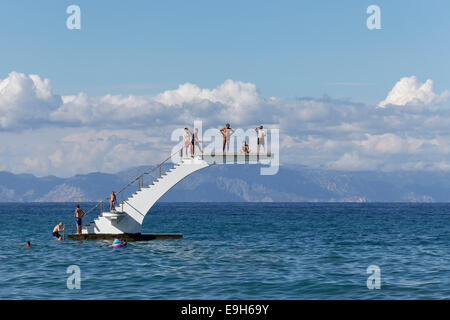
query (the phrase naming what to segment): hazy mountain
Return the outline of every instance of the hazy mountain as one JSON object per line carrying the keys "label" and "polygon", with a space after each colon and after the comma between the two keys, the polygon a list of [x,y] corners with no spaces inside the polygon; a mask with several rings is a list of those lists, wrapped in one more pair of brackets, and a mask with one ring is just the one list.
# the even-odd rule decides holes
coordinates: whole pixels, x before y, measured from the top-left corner
{"label": "hazy mountain", "polygon": [[[317,170],[300,167],[281,167],[279,173],[273,176],[260,176],[258,165],[216,165],[195,173],[178,184],[160,200],[163,201],[200,202],[211,201],[215,202],[264,201],[289,202],[314,201],[390,202],[395,201],[418,202],[448,202],[450,198],[447,194],[450,190],[450,174],[443,172],[393,172],[389,173],[377,172],[348,172]],[[151,170],[151,166],[131,168],[115,174],[93,173],[66,178],[60,178],[52,176],[39,178],[29,174],[14,174],[0,171],[0,202],[79,202],[100,200],[108,196],[112,190],[118,191],[130,181],[141,173]],[[125,191],[128,194],[136,190],[137,182]],[[150,183],[153,178],[148,174],[144,183]]]}

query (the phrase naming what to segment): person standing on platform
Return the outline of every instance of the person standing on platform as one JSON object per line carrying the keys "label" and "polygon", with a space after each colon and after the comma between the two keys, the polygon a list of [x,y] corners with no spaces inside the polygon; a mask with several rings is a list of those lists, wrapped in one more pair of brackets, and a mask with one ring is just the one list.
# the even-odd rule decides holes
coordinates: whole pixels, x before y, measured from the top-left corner
{"label": "person standing on platform", "polygon": [[82,220],[86,214],[86,212],[80,208],[80,207],[77,203],[76,208],[74,215],[76,222],[77,230],[77,234],[81,234]]}
{"label": "person standing on platform", "polygon": [[111,212],[115,211],[116,196],[114,192],[113,190],[110,196],[110,210]]}
{"label": "person standing on platform", "polygon": [[265,145],[265,138],[266,134],[264,130],[262,125],[259,125],[261,126],[255,128],[255,130],[257,133],[257,154],[261,153],[260,152],[260,147],[262,146],[264,150],[264,152],[266,152]]}
{"label": "person standing on platform", "polygon": [[220,131],[223,136],[223,153],[225,153],[225,147],[227,147],[227,153],[229,150],[230,138],[231,136],[235,131],[231,128],[229,123],[227,123],[225,127],[221,129],[220,130]]}
{"label": "person standing on platform", "polygon": [[197,146],[202,154],[203,152],[203,151],[200,145],[200,141],[198,137],[198,128],[195,128],[194,131],[193,135],[192,133],[191,148],[192,148],[191,153],[192,157],[194,157],[195,153],[195,147]]}
{"label": "person standing on platform", "polygon": [[185,157],[188,157],[188,153],[189,147],[191,144],[191,139],[192,135],[191,131],[187,128],[184,128],[184,132],[183,137],[185,149]]}

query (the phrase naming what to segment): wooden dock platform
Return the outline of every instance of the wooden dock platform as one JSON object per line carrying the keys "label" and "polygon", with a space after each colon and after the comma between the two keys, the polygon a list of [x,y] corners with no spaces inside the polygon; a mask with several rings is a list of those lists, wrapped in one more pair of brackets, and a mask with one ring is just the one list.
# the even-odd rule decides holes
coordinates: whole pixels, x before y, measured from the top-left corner
{"label": "wooden dock platform", "polygon": [[126,240],[127,242],[140,241],[160,240],[165,239],[178,239],[182,238],[182,234],[164,233],[166,234],[142,234],[139,233],[135,234],[70,234],[67,236],[67,240],[76,240],[80,241],[87,240],[108,240],[112,241],[117,238],[121,240]]}

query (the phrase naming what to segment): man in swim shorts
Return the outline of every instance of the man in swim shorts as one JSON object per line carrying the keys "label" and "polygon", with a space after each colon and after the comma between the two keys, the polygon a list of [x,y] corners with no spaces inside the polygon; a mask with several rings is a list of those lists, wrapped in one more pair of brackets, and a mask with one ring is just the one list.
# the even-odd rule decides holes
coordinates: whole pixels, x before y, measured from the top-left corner
{"label": "man in swim shorts", "polygon": [[116,196],[114,192],[113,190],[110,196],[110,210],[111,212],[116,210],[115,209]]}
{"label": "man in swim shorts", "polygon": [[200,145],[200,141],[198,137],[198,128],[195,128],[194,131],[193,135],[192,133],[191,146],[191,156],[194,157],[195,153],[195,149],[196,145],[198,147],[200,152],[203,153],[203,151]]}
{"label": "man in swim shorts", "polygon": [[54,227],[53,232],[53,236],[56,237],[58,241],[61,241],[62,239],[61,235],[58,233],[64,231],[65,229],[61,227],[63,227],[63,223],[61,221],[59,224]]}
{"label": "man in swim shorts", "polygon": [[257,153],[258,155],[260,151],[260,147],[262,146],[264,150],[264,152],[266,151],[265,146],[265,138],[266,134],[264,130],[262,125],[259,125],[261,126],[255,128],[255,130],[257,133]]}
{"label": "man in swim shorts", "polygon": [[227,147],[227,151],[229,151],[230,137],[235,131],[231,128],[229,123],[227,123],[225,127],[221,129],[220,128],[220,132],[223,136],[223,153],[225,153],[225,147]]}
{"label": "man in swim shorts", "polygon": [[77,203],[76,208],[74,215],[76,221],[77,229],[77,234],[79,234],[81,233],[82,219],[86,214],[86,212],[80,208],[80,207]]}

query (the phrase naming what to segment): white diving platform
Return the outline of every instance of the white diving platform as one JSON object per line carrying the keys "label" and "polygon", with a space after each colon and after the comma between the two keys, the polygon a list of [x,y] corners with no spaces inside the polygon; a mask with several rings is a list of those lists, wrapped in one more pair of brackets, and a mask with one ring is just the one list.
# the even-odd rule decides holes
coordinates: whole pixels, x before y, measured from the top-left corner
{"label": "white diving platform", "polygon": [[[144,185],[144,176],[150,173],[145,173],[134,180],[123,189],[119,193],[134,185],[138,185],[137,191],[119,203],[112,212],[103,212],[89,224],[83,226],[81,235],[70,234],[68,239],[76,240],[103,239],[109,239],[116,235],[126,235],[131,240],[144,240],[153,239],[180,238],[181,234],[141,235],[142,228],[142,224],[146,215],[157,201],[166,193],[179,182],[196,171],[203,169],[216,164],[268,164],[273,157],[271,153],[250,154],[236,153],[205,154],[187,158],[182,158],[168,170],[163,173],[162,166],[165,162],[154,168],[151,172],[159,168],[159,177],[154,180],[149,185]],[[97,206],[88,211],[88,214],[93,209],[101,207]],[[101,202],[102,206],[105,204]]]}

